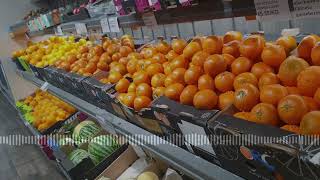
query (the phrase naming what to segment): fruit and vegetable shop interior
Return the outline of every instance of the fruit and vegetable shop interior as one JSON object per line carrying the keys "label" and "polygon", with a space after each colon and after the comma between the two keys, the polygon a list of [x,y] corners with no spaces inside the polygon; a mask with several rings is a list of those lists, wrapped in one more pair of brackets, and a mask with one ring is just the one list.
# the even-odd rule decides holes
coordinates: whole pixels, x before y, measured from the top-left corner
{"label": "fruit and vegetable shop interior", "polygon": [[301,0],[1,0],[0,12],[0,180],[299,180],[320,180],[320,74],[320,2]]}

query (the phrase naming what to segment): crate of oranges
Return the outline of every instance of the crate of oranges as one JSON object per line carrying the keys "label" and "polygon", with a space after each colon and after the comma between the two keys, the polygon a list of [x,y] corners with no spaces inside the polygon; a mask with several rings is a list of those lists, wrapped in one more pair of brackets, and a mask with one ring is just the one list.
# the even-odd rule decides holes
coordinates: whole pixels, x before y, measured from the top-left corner
{"label": "crate of oranges", "polygon": [[[129,67],[134,67],[132,73],[133,83],[126,83],[127,90],[120,88],[118,98],[125,105],[133,108],[137,111],[150,106],[155,107],[155,111],[160,111],[168,117],[176,114],[179,131],[186,135],[194,132],[201,133],[209,144],[201,148],[193,142],[196,149],[201,149],[214,155],[217,147],[213,145],[209,135],[218,135],[208,123],[211,122],[224,124],[225,132],[235,132],[243,134],[271,134],[275,137],[283,138],[289,135],[295,136],[304,135],[320,135],[320,108],[319,103],[320,85],[316,79],[320,74],[319,52],[320,38],[316,35],[306,36],[298,45],[294,37],[289,36],[279,37],[275,42],[268,42],[262,35],[250,35],[244,39],[240,32],[231,31],[222,36],[197,37],[188,43],[181,39],[174,39],[171,44],[160,43],[141,50],[144,60],[128,61]],[[268,150],[282,150],[279,146],[275,149],[264,145],[252,150],[263,149],[260,153],[264,153]],[[220,110],[226,112],[232,107],[237,110],[229,114],[230,118],[216,111]],[[153,101],[153,95],[164,96],[168,100],[157,101]],[[224,160],[230,158],[237,163],[237,155],[229,157],[228,152],[224,152]],[[177,111],[179,104],[186,106],[182,112]],[[311,157],[316,158],[314,153],[306,152]],[[235,151],[239,152],[239,147],[234,146]],[[164,46],[167,51],[162,53]],[[316,137],[311,138],[317,142]],[[170,123],[171,118],[167,118]],[[237,135],[236,133],[228,135]]]}

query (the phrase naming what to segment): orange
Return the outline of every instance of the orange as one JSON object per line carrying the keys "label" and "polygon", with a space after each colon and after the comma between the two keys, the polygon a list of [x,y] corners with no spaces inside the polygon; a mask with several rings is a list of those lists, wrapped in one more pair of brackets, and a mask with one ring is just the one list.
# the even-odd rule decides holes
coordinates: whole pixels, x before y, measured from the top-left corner
{"label": "orange", "polygon": [[170,62],[171,61],[180,55],[178,54],[173,50],[170,50],[166,56],[165,54],[166,59]]}
{"label": "orange", "polygon": [[184,57],[188,59],[191,59],[193,55],[197,52],[202,50],[201,45],[201,44],[196,41],[193,41],[191,42],[184,48],[183,53]]}
{"label": "orange", "polygon": [[290,86],[286,86],[286,88],[288,92],[289,96],[291,94],[301,95],[300,90],[296,87]]}
{"label": "orange", "polygon": [[246,73],[239,74],[239,75],[235,77],[233,84],[234,89],[236,90],[242,87],[243,85],[248,84],[253,84],[251,85],[257,86],[258,85],[258,81],[254,74],[253,73],[245,72]]}
{"label": "orange", "polygon": [[278,84],[273,84],[271,85],[267,85],[262,88],[260,92],[260,101],[262,102],[271,104],[276,106],[281,99],[288,95],[288,92],[286,88],[285,87]]}
{"label": "orange", "polygon": [[228,31],[223,37],[223,43],[225,44],[235,40],[242,41],[243,36],[241,32],[237,31]]}
{"label": "orange", "polygon": [[156,44],[156,50],[161,53],[163,54],[167,54],[171,49],[171,47],[166,41],[162,40],[160,41]]}
{"label": "orange", "polygon": [[243,56],[255,61],[255,60],[259,59],[261,54],[263,50],[265,45],[265,41],[263,37],[259,35],[252,35],[242,41],[239,47],[240,54]]}
{"label": "orange", "polygon": [[287,55],[289,55],[291,51],[295,49],[297,47],[297,43],[295,38],[292,36],[283,36],[281,37],[276,40],[276,44],[281,45],[285,50]]}
{"label": "orange", "polygon": [[140,83],[145,83],[150,84],[150,79],[148,75],[145,71],[138,71],[133,77],[133,82],[137,85],[142,84]]}
{"label": "orange", "polygon": [[213,90],[205,89],[206,90],[201,90],[197,92],[194,96],[193,101],[194,107],[198,109],[210,110],[215,108],[218,102],[218,97],[214,91]]}
{"label": "orange", "polygon": [[175,84],[172,84],[167,87],[166,88],[164,95],[170,99],[173,100],[178,101],[180,100],[180,96],[183,90],[184,90],[184,86],[182,84],[178,83],[173,83]]}
{"label": "orange", "polygon": [[227,67],[227,64],[224,59],[222,55],[215,54],[208,57],[206,61],[205,61],[203,66],[204,70],[205,73],[208,74],[214,78],[216,75],[222,72],[226,71]]}
{"label": "orange", "polygon": [[255,105],[259,103],[259,91],[254,85],[250,84],[245,84],[240,88],[235,91],[234,99],[234,103],[235,107],[239,109],[241,111],[250,111]]}
{"label": "orange", "polygon": [[166,77],[164,81],[165,88],[166,87],[167,87],[171,85],[171,84],[178,83],[176,80],[175,82],[175,80],[171,74],[167,76]]}
{"label": "orange", "polygon": [[186,69],[182,68],[177,68],[173,71],[172,71],[171,75],[174,81],[178,82],[182,84],[185,84],[184,80],[184,76],[186,71]]}
{"label": "orange", "polygon": [[94,53],[98,56],[100,56],[104,51],[102,47],[103,46],[97,45],[92,49],[94,49]]}
{"label": "orange", "polygon": [[129,58],[125,57],[121,57],[123,58],[120,58],[118,62],[126,66],[129,60]]}
{"label": "orange", "polygon": [[320,135],[320,111],[312,111],[303,116],[303,117],[300,124],[300,130],[301,134],[312,135]]}
{"label": "orange", "polygon": [[143,58],[142,55],[137,52],[133,52],[129,53],[127,57],[130,59],[142,59]]}
{"label": "orange", "polygon": [[318,37],[315,35],[311,35],[304,37],[300,43],[299,44],[297,48],[298,57],[305,59],[306,61],[310,61],[311,59],[311,53],[313,48],[316,44],[318,40]]}
{"label": "orange", "polygon": [[238,58],[240,55],[239,47],[240,45],[240,41],[235,40],[230,42],[229,42],[223,45],[222,53],[224,54],[228,54],[234,56],[236,58]]}
{"label": "orange", "polygon": [[245,120],[252,122],[255,122],[253,121],[253,117],[252,113],[248,112],[237,112],[239,113],[235,113],[233,116],[240,119]]}
{"label": "orange", "polygon": [[234,100],[234,92],[232,91],[228,91],[219,95],[219,99],[218,106],[220,110],[224,110],[225,109],[231,105],[233,104]]}
{"label": "orange", "polygon": [[215,89],[214,80],[210,75],[205,74],[201,76],[200,77],[198,80],[198,89],[201,90],[208,89],[213,90]]}
{"label": "orange", "polygon": [[306,96],[313,97],[316,91],[320,86],[320,82],[318,78],[320,77],[320,67],[318,66],[311,66],[300,72],[300,73],[297,78],[297,86],[301,93]]}
{"label": "orange", "polygon": [[146,47],[148,48],[144,48],[141,52],[143,56],[145,59],[152,58],[157,52],[157,50],[155,48],[151,47]]}
{"label": "orange", "polygon": [[235,59],[236,58],[229,54],[222,54],[222,55],[224,59],[227,64],[228,68],[230,68],[232,63],[233,63]]}
{"label": "orange", "polygon": [[[109,40],[105,40],[102,44],[103,49],[106,51],[107,51],[108,46],[111,45],[111,41]],[[87,51],[88,51],[88,50],[87,49]]]}
{"label": "orange", "polygon": [[209,54],[221,54],[223,45],[222,39],[220,37],[216,36],[209,36],[205,38],[204,38],[201,43],[202,45],[203,51],[207,52]]}
{"label": "orange", "polygon": [[280,81],[276,74],[275,74],[271,72],[267,72],[267,73],[262,74],[259,80],[258,85],[258,86],[260,90],[264,87],[263,86],[275,84],[279,84],[280,82]]}
{"label": "orange", "polygon": [[158,53],[156,54],[152,57],[152,60],[156,63],[160,63],[161,64],[167,61],[167,60],[164,54]]}
{"label": "orange", "polygon": [[158,73],[162,73],[163,71],[163,67],[160,63],[156,63],[154,64],[150,64],[146,69],[147,74],[150,76],[152,76]]}
{"label": "orange", "polygon": [[107,53],[110,55],[112,55],[117,52],[118,52],[120,47],[119,46],[119,45],[114,44],[110,44],[107,49]]}
{"label": "orange", "polygon": [[108,71],[109,69],[109,67],[107,63],[102,61],[99,61],[97,64],[97,68],[103,71]]}
{"label": "orange", "polygon": [[127,92],[135,92],[136,90],[136,86],[133,82],[131,83],[130,84],[128,88]]}
{"label": "orange", "polygon": [[260,124],[263,124],[277,126],[279,123],[278,117],[277,110],[273,105],[265,103],[260,103],[258,104],[252,108],[251,113],[253,116],[253,121]]}
{"label": "orange", "polygon": [[286,86],[296,86],[297,82],[297,78],[300,72],[309,67],[309,64],[305,61],[303,59],[292,56],[290,56],[281,64],[279,69],[278,76],[282,84]]}
{"label": "orange", "polygon": [[285,125],[281,127],[281,129],[291,132],[298,134],[300,134],[300,127],[296,125]]}
{"label": "orange", "polygon": [[122,77],[122,76],[119,72],[113,71],[115,72],[109,72],[108,81],[113,84],[118,82]]}
{"label": "orange", "polygon": [[122,57],[120,53],[114,53],[111,57],[112,61],[120,61],[118,60]]}
{"label": "orange", "polygon": [[236,59],[232,62],[231,67],[231,71],[234,75],[238,75],[245,72],[249,72],[252,66],[252,63],[249,59],[245,57],[240,57]]}
{"label": "orange", "polygon": [[152,90],[149,84],[145,83],[140,83],[142,84],[137,85],[136,90],[136,95],[139,96],[146,96],[151,98],[152,96]]}
{"label": "orange", "polygon": [[124,93],[120,93],[117,95],[117,99],[122,103],[124,102],[124,99],[126,94]]}
{"label": "orange", "polygon": [[165,92],[165,89],[167,88],[163,87],[158,87],[154,89],[153,92],[153,96],[158,97],[163,96]]}
{"label": "orange", "polygon": [[319,104],[320,104],[320,88],[318,88],[315,93],[313,98],[314,98],[315,101]]}
{"label": "orange", "polygon": [[116,65],[121,63],[117,62],[114,61],[109,64],[110,69],[111,69]]}
{"label": "orange", "polygon": [[206,53],[208,52],[202,51],[198,51],[200,52],[195,53],[192,58],[192,64],[194,64],[194,65],[202,67],[204,63],[209,56],[211,54]]}
{"label": "orange", "polygon": [[140,111],[141,109],[149,107],[151,103],[151,99],[149,97],[143,96],[139,96],[135,98],[134,101],[134,108],[136,111]]}
{"label": "orange", "polygon": [[233,83],[235,78],[234,74],[233,74],[229,72],[225,71],[225,72],[218,74],[215,78],[215,85],[216,89],[220,91],[221,92],[225,92],[233,90]]}
{"label": "orange", "polygon": [[280,100],[277,107],[279,116],[282,121],[288,124],[293,125],[298,125],[300,122],[303,116],[308,112],[308,108],[305,102],[301,96],[297,95],[288,95]]}
{"label": "orange", "polygon": [[199,77],[202,75],[202,71],[201,67],[197,66],[193,66],[195,67],[189,67],[189,69],[185,72],[184,77],[184,82],[187,84],[192,85],[196,85],[198,82]]}
{"label": "orange", "polygon": [[185,40],[181,39],[173,39],[171,45],[172,49],[178,54],[182,54],[182,53],[184,49],[187,45],[187,42]]}
{"label": "orange", "polygon": [[162,64],[164,68],[164,74],[167,75],[168,75],[172,72],[171,67],[169,63],[170,62],[166,62]]}
{"label": "orange", "polygon": [[110,64],[112,61],[111,57],[105,52],[100,56],[99,61],[107,62],[105,63]]}
{"label": "orange", "polygon": [[261,62],[254,64],[251,69],[251,73],[253,73],[257,78],[258,80],[262,75],[263,74],[269,72],[274,72],[273,68],[266,64],[262,62]]}
{"label": "orange", "polygon": [[312,64],[315,65],[320,65],[320,43],[318,42],[312,49],[311,54]]}
{"label": "orange", "polygon": [[120,93],[126,93],[130,84],[129,80],[125,79],[127,78],[123,78],[121,79],[117,82],[117,83],[115,87],[115,90]]}
{"label": "orange", "polygon": [[309,111],[315,111],[320,109],[320,106],[319,105],[313,98],[305,96],[302,96],[304,100],[308,107]]}
{"label": "orange", "polygon": [[112,71],[119,72],[120,74],[125,75],[127,73],[126,66],[120,63],[119,63],[115,65],[109,70]]}
{"label": "orange", "polygon": [[132,74],[136,72],[136,69],[138,60],[134,59],[130,59],[132,60],[129,60],[126,66],[127,72],[131,73]]}
{"label": "orange", "polygon": [[136,97],[135,93],[133,92],[129,92],[126,94],[125,95],[123,99],[123,102],[122,103],[128,107],[129,107],[133,108],[134,106],[134,101]]}
{"label": "orange", "polygon": [[194,96],[198,91],[198,90],[197,86],[193,85],[189,85],[185,87],[180,95],[180,103],[183,104],[192,106],[193,104],[193,100]]}
{"label": "orange", "polygon": [[187,59],[182,55],[179,56],[170,62],[170,66],[171,70],[173,70],[177,68],[188,68],[188,63],[189,63]]}
{"label": "orange", "polygon": [[164,86],[165,79],[166,77],[165,75],[161,73],[156,73],[158,74],[153,75],[151,79],[151,83],[152,87],[159,87]]}
{"label": "orange", "polygon": [[279,67],[282,62],[286,59],[286,53],[283,47],[279,45],[269,44],[263,49],[262,55],[261,53],[261,58],[264,63],[273,67]]}
{"label": "orange", "polygon": [[122,57],[126,57],[133,51],[130,47],[126,46],[121,46],[119,49],[119,53],[120,53]]}

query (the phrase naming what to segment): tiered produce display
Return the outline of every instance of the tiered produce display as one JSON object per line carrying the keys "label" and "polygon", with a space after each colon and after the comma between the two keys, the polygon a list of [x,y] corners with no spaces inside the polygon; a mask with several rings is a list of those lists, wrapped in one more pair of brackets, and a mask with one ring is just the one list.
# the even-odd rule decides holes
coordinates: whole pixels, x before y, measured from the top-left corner
{"label": "tiered produce display", "polygon": [[[140,50],[134,49],[133,39],[125,34],[120,40],[104,38],[101,45],[95,45],[82,39],[78,42],[74,42],[73,37],[65,38],[53,37],[48,40],[30,46],[25,50],[15,51],[14,56],[26,59],[30,63],[39,66],[52,65],[58,68],[85,76],[91,76],[101,71],[109,71],[108,75],[100,80],[101,82],[115,84],[115,89],[118,93],[117,97],[123,105],[133,108],[137,111],[149,107],[153,99],[163,95],[183,104],[206,110],[217,109],[223,110],[232,104],[240,111],[233,116],[252,122],[280,127],[283,129],[297,133],[308,134],[319,134],[320,105],[320,86],[316,79],[320,74],[319,37],[315,35],[310,35],[304,38],[298,45],[294,37],[289,36],[281,37],[274,42],[267,42],[262,35],[251,35],[245,39],[240,32],[231,31],[222,36],[194,37],[190,43],[182,39],[174,39],[170,44],[164,41],[147,45]],[[47,44],[46,50],[42,47]]]}

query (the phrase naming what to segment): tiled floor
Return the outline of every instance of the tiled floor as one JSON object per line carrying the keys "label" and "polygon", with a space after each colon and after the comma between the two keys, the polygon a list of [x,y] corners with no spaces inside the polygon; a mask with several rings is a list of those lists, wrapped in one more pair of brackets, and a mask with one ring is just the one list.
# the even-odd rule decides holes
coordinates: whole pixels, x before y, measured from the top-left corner
{"label": "tiled floor", "polygon": [[[63,175],[57,168],[54,163],[47,159],[41,151],[36,145],[29,145],[15,146],[3,144],[0,144],[0,180],[61,180],[66,178]],[[31,134],[21,121],[18,116],[16,110],[11,106],[0,92],[0,136],[17,135],[21,135],[30,136]]]}

